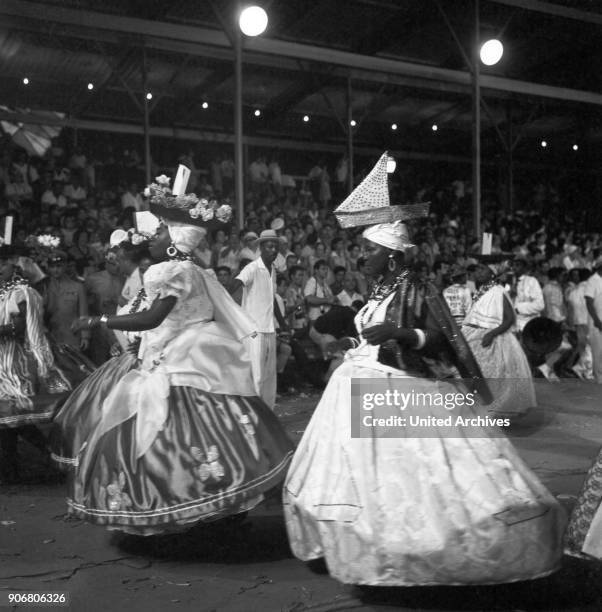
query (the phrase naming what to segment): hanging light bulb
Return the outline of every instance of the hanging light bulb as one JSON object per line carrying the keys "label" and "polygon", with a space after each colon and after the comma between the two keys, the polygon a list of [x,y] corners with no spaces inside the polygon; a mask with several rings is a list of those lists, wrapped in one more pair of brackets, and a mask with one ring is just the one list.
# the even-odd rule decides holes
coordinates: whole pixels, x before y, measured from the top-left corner
{"label": "hanging light bulb", "polygon": [[541,146],[542,148],[546,148],[547,146],[547,141],[543,140],[541,142]]}
{"label": "hanging light bulb", "polygon": [[202,106],[203,109],[207,109],[209,107],[208,102],[204,101],[201,106]]}
{"label": "hanging light bulb", "polygon": [[438,130],[438,126],[437,124],[433,124],[431,130],[432,128],[432,131],[436,132]]}
{"label": "hanging light bulb", "polygon": [[268,22],[268,16],[265,10],[258,6],[251,6],[246,8],[241,12],[239,20],[239,26],[242,32],[247,36],[254,37],[262,34],[266,30]]}
{"label": "hanging light bulb", "polygon": [[391,126],[391,130],[394,131],[396,131],[398,127],[396,123],[393,123]]}
{"label": "hanging light bulb", "polygon": [[150,100],[154,97],[153,96],[151,92],[148,92],[146,95],[146,99],[149,100]]}
{"label": "hanging light bulb", "polygon": [[90,91],[92,91],[94,88],[94,84],[91,82],[90,81],[87,85],[87,89]]}
{"label": "hanging light bulb", "polygon": [[23,77],[23,83],[24,85],[28,85],[29,84],[29,80],[26,76],[24,79]]}
{"label": "hanging light bulb", "polygon": [[387,159],[387,165],[386,169],[388,174],[391,174],[395,172],[396,166],[396,160],[392,156],[388,156]]}
{"label": "hanging light bulb", "polygon": [[308,115],[304,115],[303,120],[303,122],[309,122],[310,119]]}
{"label": "hanging light bulb", "polygon": [[577,144],[574,144],[572,148],[573,148],[574,151],[577,151],[578,149],[579,148]]}
{"label": "hanging light bulb", "polygon": [[258,109],[257,108],[254,112],[255,117],[259,117],[261,115],[261,111]]}
{"label": "hanging light bulb", "polygon": [[357,125],[356,121],[352,119],[350,122],[351,127],[355,127]]}
{"label": "hanging light bulb", "polygon": [[480,56],[482,63],[488,66],[494,65],[499,62],[503,54],[503,44],[497,39],[490,39],[483,44],[480,49]]}

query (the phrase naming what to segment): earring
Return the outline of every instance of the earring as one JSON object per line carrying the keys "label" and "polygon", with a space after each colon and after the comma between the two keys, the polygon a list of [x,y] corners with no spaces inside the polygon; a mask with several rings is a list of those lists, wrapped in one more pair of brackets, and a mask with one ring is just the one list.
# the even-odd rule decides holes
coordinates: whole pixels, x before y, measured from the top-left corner
{"label": "earring", "polygon": [[397,268],[397,264],[394,258],[394,254],[392,252],[389,256],[388,268],[390,272],[394,272]]}
{"label": "earring", "polygon": [[175,246],[172,243],[166,250],[166,254],[170,257],[172,258],[176,256],[178,252]]}

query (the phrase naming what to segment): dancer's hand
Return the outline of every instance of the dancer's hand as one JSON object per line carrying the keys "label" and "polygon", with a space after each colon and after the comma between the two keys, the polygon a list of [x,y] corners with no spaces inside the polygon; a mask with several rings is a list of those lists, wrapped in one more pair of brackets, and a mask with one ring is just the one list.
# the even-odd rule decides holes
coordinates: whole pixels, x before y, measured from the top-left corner
{"label": "dancer's hand", "polygon": [[374,325],[363,330],[362,335],[370,345],[379,345],[391,339],[397,339],[399,330],[395,325],[389,322],[385,322],[385,323]]}
{"label": "dancer's hand", "polygon": [[80,316],[73,322],[71,326],[71,330],[75,333],[82,331],[91,329],[97,325],[99,321],[99,317]]}
{"label": "dancer's hand", "polygon": [[344,352],[354,347],[354,344],[351,338],[341,338],[341,339],[331,342],[326,345],[326,350],[329,355],[333,355],[337,353]]}
{"label": "dancer's hand", "polygon": [[141,342],[141,338],[137,338],[128,344],[127,351],[128,352],[136,357],[138,354]]}
{"label": "dancer's hand", "polygon": [[483,337],[481,342],[482,346],[482,347],[486,348],[490,346],[495,338],[495,334],[491,332],[487,332]]}

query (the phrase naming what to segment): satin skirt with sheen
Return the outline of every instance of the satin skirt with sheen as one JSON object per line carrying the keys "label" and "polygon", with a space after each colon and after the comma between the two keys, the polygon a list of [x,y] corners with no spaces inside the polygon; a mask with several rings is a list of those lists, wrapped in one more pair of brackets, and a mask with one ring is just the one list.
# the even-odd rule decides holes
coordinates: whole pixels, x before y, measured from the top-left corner
{"label": "satin skirt with sheen", "polygon": [[26,402],[10,397],[0,397],[0,428],[15,428],[31,424],[41,424],[50,422],[68,396],[70,391],[84,380],[94,370],[94,366],[81,352],[62,344],[58,344],[50,340],[49,344],[55,361],[44,378],[39,376],[34,358],[20,343],[16,345],[12,363],[13,375],[17,377],[28,396]]}
{"label": "satin skirt with sheen", "polygon": [[91,398],[106,397],[111,390],[126,373],[136,366],[137,362],[135,355],[126,352],[109,360],[99,367],[81,384],[71,393],[53,420],[53,425],[50,435],[50,444],[52,452],[52,457],[60,467],[76,464],[78,455],[83,445],[90,437],[102,418],[102,402],[96,401],[90,401]]}
{"label": "satin skirt with sheen", "polygon": [[77,465],[71,477],[68,504],[72,513],[85,520],[133,534],[146,535],[184,530],[197,522],[215,520],[253,508],[263,500],[263,493],[280,484],[284,478],[292,455],[291,444],[274,415],[259,398],[212,394],[188,387],[171,387],[167,419],[148,450],[138,459],[135,452],[136,416],[105,432],[93,446],[84,446]]}

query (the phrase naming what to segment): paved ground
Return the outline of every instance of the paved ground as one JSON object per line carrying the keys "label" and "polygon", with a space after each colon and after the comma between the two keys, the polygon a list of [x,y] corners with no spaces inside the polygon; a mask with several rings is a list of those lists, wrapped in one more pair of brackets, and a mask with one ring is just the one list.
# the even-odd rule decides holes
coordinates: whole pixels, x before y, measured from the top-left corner
{"label": "paved ground", "polygon": [[[254,512],[248,522],[237,528],[197,529],[184,535],[142,540],[118,538],[103,530],[66,517],[63,484],[42,484],[30,473],[27,484],[0,489],[0,602],[10,590],[69,591],[72,611],[125,610],[152,612],[164,610],[238,612],[325,612],[350,610],[384,612],[395,610],[430,611],[602,611],[602,564],[566,559],[562,570],[548,579],[499,587],[383,589],[362,590],[337,583],[324,574],[315,573],[290,555],[278,500]],[[581,383],[541,384],[538,389],[539,408],[509,434],[524,458],[562,503],[569,507],[602,440],[602,388]],[[298,441],[317,401],[317,396],[295,395],[281,399],[278,412],[291,436]],[[39,470],[39,458],[25,446],[27,464]]]}

